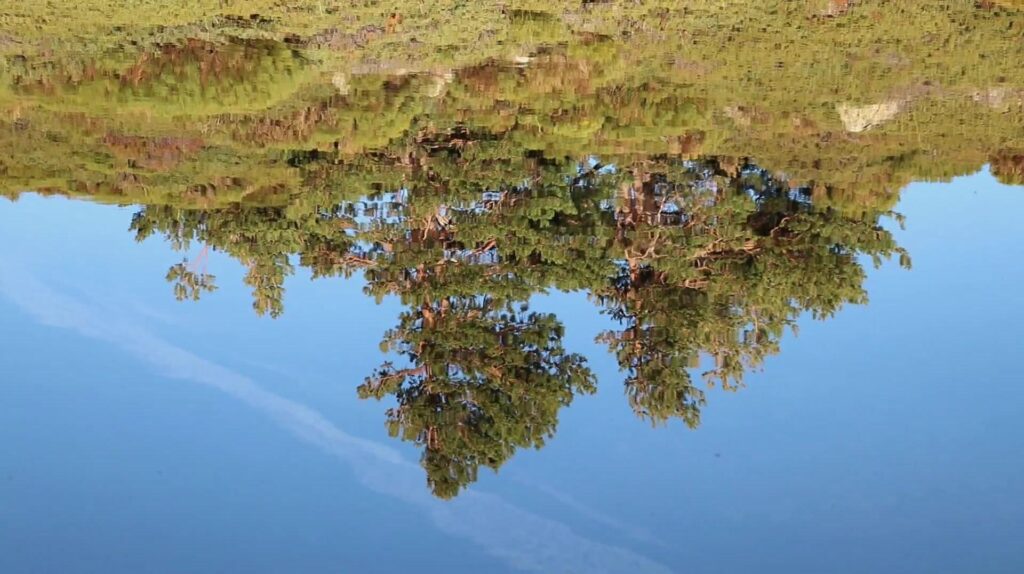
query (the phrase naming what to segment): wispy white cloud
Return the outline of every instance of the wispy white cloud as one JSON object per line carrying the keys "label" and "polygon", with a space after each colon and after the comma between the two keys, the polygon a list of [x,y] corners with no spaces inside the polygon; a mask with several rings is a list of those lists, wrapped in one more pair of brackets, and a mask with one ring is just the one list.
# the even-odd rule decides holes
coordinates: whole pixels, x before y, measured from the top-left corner
{"label": "wispy white cloud", "polygon": [[670,546],[648,530],[625,523],[607,514],[588,506],[571,495],[548,484],[530,479],[523,475],[517,475],[512,478],[523,485],[532,488],[585,518],[593,522],[601,524],[607,527],[618,531],[623,535],[642,543],[664,547]]}
{"label": "wispy white cloud", "polygon": [[162,339],[122,311],[95,307],[50,288],[14,262],[0,262],[4,271],[0,275],[0,293],[43,324],[74,331],[84,336],[109,343],[152,365],[168,377],[190,381],[215,388],[268,416],[297,437],[321,449],[352,467],[361,484],[371,491],[402,500],[425,511],[441,531],[471,541],[488,553],[520,570],[547,573],[670,573],[669,568],[630,550],[583,537],[562,523],[519,508],[497,496],[470,490],[452,502],[442,502],[430,495],[423,485],[421,468],[404,459],[396,449],[350,435],[315,410],[262,388],[249,378]]}

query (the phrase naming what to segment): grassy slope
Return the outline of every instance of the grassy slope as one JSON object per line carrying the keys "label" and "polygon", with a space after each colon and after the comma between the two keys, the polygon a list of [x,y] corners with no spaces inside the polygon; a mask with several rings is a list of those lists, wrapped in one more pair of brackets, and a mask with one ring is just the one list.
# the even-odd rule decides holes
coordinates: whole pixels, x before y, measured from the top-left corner
{"label": "grassy slope", "polygon": [[[0,51],[10,54],[0,72],[0,148],[20,151],[0,161],[5,189],[48,188],[148,201],[190,201],[187,189],[205,186],[220,200],[235,200],[271,189],[297,189],[300,175],[279,160],[288,149],[338,146],[348,156],[391,147],[397,152],[416,133],[468,122],[476,131],[502,134],[502,143],[481,146],[479,154],[515,158],[534,148],[556,157],[596,153],[627,164],[652,154],[749,156],[798,180],[822,182],[849,195],[893,192],[912,178],[944,178],[977,168],[991,156],[1011,157],[1023,138],[1024,16],[1015,12],[980,10],[967,1],[921,2],[865,0],[840,17],[824,18],[818,4],[769,1],[752,10],[749,0],[681,3],[664,0],[622,3],[516,2],[507,7],[497,2],[281,2],[272,0],[161,2],[83,0],[77,3],[29,3],[0,9]],[[220,44],[228,36],[288,40],[302,51],[281,47],[239,54],[226,47],[214,56],[176,54],[170,64],[153,65],[168,56],[155,47],[193,37]],[[900,112],[868,131],[849,133],[838,111],[844,106],[867,108],[893,102]],[[108,142],[110,133],[136,135],[173,149],[141,153],[168,156],[155,167]],[[490,60],[509,61],[560,44],[555,54],[537,58],[523,72],[504,67],[466,68]],[[207,82],[197,70],[213,65],[235,70],[229,82]],[[202,141],[199,149],[179,150],[159,137]],[[427,70],[428,76],[405,76],[384,86],[382,73]],[[125,82],[124,77],[141,68],[140,82]],[[401,11],[401,23],[388,22],[395,10]],[[346,93],[336,93],[340,76]]]}

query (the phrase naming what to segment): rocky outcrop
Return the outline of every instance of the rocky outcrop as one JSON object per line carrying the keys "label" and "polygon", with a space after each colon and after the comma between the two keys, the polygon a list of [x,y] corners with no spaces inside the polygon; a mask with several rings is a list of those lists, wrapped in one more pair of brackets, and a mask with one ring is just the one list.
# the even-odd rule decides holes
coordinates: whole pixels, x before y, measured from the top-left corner
{"label": "rocky outcrop", "polygon": [[855,106],[847,104],[839,104],[836,108],[846,131],[852,133],[861,133],[890,121],[901,113],[906,105],[906,100],[889,100],[880,103],[861,106]]}

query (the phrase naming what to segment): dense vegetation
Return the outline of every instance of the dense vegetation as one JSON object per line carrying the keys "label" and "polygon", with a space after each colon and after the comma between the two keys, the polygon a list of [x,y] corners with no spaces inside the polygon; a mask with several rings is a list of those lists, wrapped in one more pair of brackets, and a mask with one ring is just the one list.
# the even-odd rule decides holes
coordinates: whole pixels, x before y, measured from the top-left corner
{"label": "dense vegetation", "polygon": [[[453,497],[485,466],[497,469],[521,447],[540,447],[556,430],[559,410],[597,383],[584,358],[563,349],[559,318],[529,310],[530,295],[547,290],[583,291],[618,327],[596,335],[623,369],[625,394],[637,415],[657,423],[676,418],[696,427],[706,395],[692,373],[730,389],[778,348],[782,335],[802,313],[826,318],[846,304],[864,303],[864,261],[907,257],[883,225],[906,182],[968,174],[987,164],[1004,182],[1024,182],[1024,14],[1019,1],[768,1],[515,2],[404,2],[213,0],[182,2],[83,0],[76,3],[26,3],[0,9],[0,194],[50,193],[139,207],[130,225],[139,239],[162,235],[187,256],[195,245],[228,253],[245,265],[255,311],[275,317],[285,310],[287,278],[299,264],[320,277],[362,275],[368,297],[398,296],[407,309],[382,339],[388,358],[359,388],[360,396],[395,400],[386,417],[391,435],[420,444],[429,484],[437,495]],[[201,262],[184,259],[166,274],[178,299],[197,299],[217,289]]]}
{"label": "dense vegetation", "polygon": [[[512,167],[505,158],[469,158],[459,133],[419,142],[399,158],[376,157],[379,170],[410,164],[402,182],[355,199],[345,198],[345,178],[364,174],[368,166],[327,163],[332,180],[309,180],[310,192],[284,205],[239,204],[205,209],[156,204],[140,207],[131,224],[140,240],[158,233],[186,252],[195,243],[228,253],[246,264],[256,312],[277,315],[284,311],[285,282],[297,261],[318,277],[363,275],[367,296],[396,296],[408,307],[381,343],[389,358],[359,388],[360,396],[398,400],[387,413],[390,434],[422,445],[429,483],[438,495],[451,496],[475,478],[479,465],[497,468],[520,447],[540,447],[556,430],[558,410],[579,394],[593,391],[596,382],[583,357],[564,351],[558,317],[529,311],[530,295],[551,289],[588,292],[599,311],[608,314],[619,327],[596,335],[616,357],[623,372],[626,392],[635,414],[656,423],[676,418],[696,427],[706,397],[690,372],[702,369],[704,381],[736,389],[747,370],[759,366],[801,314],[828,317],[847,303],[865,303],[863,259],[908,258],[879,220],[892,215],[884,204],[839,210],[813,188],[796,186],[749,162],[730,159],[649,159],[629,172],[590,159],[584,162],[527,155]],[[195,298],[214,287],[212,279],[187,261],[173,266],[168,276],[180,298]]]}
{"label": "dense vegetation", "polygon": [[752,9],[746,0],[715,2],[517,2],[515,11],[498,2],[387,3],[316,0],[290,2],[197,0],[190,3],[89,0],[73,4],[31,3],[0,9],[0,53],[6,53],[0,76],[0,148],[24,151],[2,160],[3,191],[76,189],[116,201],[133,186],[145,186],[149,200],[179,201],[191,185],[217,190],[217,198],[231,202],[254,192],[302,190],[294,170],[280,168],[281,153],[297,149],[363,154],[402,144],[421,130],[465,124],[473,131],[499,135],[513,148],[542,151],[554,157],[584,153],[621,156],[658,154],[748,157],[799,182],[826,181],[847,199],[899,189],[910,180],[944,178],[972,171],[994,159],[1020,156],[1024,131],[1024,17],[1010,3],[863,1],[769,2]]}

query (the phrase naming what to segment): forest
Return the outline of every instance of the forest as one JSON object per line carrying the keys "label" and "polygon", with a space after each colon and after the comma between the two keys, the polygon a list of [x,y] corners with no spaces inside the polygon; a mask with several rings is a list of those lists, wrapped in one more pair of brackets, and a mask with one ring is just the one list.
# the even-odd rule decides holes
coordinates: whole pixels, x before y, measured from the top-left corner
{"label": "forest", "polygon": [[181,301],[216,295],[217,281],[192,254],[203,249],[226,253],[245,267],[255,312],[275,318],[286,311],[288,277],[301,265],[320,278],[359,276],[369,300],[396,297],[406,309],[382,338],[383,360],[356,390],[361,397],[390,400],[385,419],[391,436],[417,444],[432,492],[450,499],[475,480],[480,466],[497,470],[520,448],[539,448],[556,432],[559,410],[598,385],[584,357],[565,350],[558,316],[530,311],[530,296],[550,290],[583,292],[617,327],[596,336],[619,363],[625,397],[636,415],[657,424],[676,419],[697,427],[709,384],[738,389],[804,315],[827,318],[846,305],[867,303],[864,265],[911,261],[891,233],[900,192],[911,181],[945,180],[987,168],[1004,183],[1024,184],[1024,7],[1018,0],[913,2],[898,0],[564,2],[400,2],[238,0],[181,2],[82,0],[76,3],[25,3],[0,10],[0,195],[51,194],[136,208],[129,227],[138,240],[161,237],[182,254],[167,270],[170,291]]}

